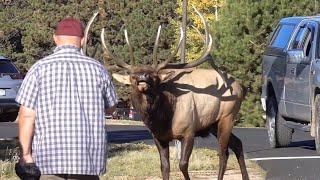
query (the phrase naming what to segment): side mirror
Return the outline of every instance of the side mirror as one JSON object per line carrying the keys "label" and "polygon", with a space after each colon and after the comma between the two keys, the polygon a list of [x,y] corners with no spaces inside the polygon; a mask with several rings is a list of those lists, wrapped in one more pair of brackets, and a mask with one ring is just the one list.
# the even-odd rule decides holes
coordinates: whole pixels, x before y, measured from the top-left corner
{"label": "side mirror", "polygon": [[288,50],[287,53],[287,58],[288,62],[292,63],[301,64],[299,63],[304,64],[309,64],[309,58],[307,58],[303,50],[301,49],[296,49],[292,50]]}

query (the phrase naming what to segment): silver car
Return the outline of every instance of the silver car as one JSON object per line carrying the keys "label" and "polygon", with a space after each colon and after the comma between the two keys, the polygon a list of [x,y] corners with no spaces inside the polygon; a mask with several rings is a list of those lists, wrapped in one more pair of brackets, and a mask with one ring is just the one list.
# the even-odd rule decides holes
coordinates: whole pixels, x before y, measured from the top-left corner
{"label": "silver car", "polygon": [[16,66],[7,58],[0,56],[0,122],[2,122],[15,121],[18,113],[19,105],[19,104],[15,102],[15,98],[23,80],[24,75],[20,72]]}

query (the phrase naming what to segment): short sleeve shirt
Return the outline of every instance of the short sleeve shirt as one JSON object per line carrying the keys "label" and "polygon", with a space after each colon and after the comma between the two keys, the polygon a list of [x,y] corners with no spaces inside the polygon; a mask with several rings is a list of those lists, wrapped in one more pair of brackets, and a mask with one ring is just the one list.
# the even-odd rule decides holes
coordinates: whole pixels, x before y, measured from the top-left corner
{"label": "short sleeve shirt", "polygon": [[97,175],[104,174],[106,167],[106,139],[105,118],[104,113],[106,108],[113,106],[117,103],[117,96],[109,76],[104,67],[97,61],[82,54],[79,48],[69,45],[57,47],[52,55],[40,60],[31,67],[24,80],[16,98],[17,102],[24,106],[34,109],[36,113],[35,130],[32,145],[32,154],[43,175],[44,174],[76,174]]}

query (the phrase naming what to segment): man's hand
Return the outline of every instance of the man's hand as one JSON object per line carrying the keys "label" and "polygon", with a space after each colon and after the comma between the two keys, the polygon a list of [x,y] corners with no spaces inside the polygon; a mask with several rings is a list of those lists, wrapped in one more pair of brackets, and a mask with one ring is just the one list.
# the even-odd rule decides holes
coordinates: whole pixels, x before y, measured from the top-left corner
{"label": "man's hand", "polygon": [[34,127],[36,115],[36,112],[32,109],[28,108],[24,106],[21,106],[19,112],[18,120],[19,128],[19,139],[21,147],[21,158],[20,162],[24,164],[27,163],[33,163],[34,161],[31,155],[31,145],[34,131]]}
{"label": "man's hand", "polygon": [[19,162],[21,164],[34,163],[34,161],[31,154],[27,154],[29,155],[21,155]]}

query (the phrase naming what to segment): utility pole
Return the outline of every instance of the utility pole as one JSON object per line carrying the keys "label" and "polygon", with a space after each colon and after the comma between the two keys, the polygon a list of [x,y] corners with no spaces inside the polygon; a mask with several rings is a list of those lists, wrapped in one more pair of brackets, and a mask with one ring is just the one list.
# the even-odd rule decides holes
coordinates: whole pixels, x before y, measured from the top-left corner
{"label": "utility pole", "polygon": [[185,63],[186,61],[185,56],[186,58],[186,40],[187,36],[186,32],[187,26],[187,11],[188,13],[187,8],[188,0],[183,0],[182,5],[182,16],[183,14],[182,23],[182,28],[184,33],[184,37],[181,45],[181,63]]}
{"label": "utility pole", "polygon": [[[187,27],[187,8],[188,0],[183,0],[182,5],[182,16],[183,14],[182,23],[182,28],[184,35],[182,42],[180,51],[181,63],[185,63],[186,61],[186,43],[187,33],[186,35]],[[179,160],[180,160],[181,154],[181,142],[178,140],[174,140],[175,147],[176,151],[176,159]]]}

